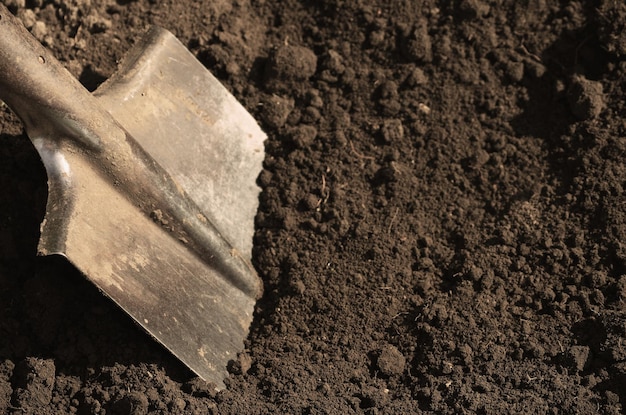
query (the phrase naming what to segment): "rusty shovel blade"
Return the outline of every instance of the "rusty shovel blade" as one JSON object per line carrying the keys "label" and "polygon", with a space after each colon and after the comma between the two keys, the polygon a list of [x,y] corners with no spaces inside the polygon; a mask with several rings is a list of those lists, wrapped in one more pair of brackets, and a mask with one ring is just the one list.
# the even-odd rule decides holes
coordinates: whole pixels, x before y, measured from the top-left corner
{"label": "rusty shovel blade", "polygon": [[114,75],[91,95],[0,3],[0,98],[20,117],[48,173],[48,201],[39,244],[40,255],[62,255],[159,342],[202,378],[223,389],[227,363],[241,350],[252,319],[254,305],[261,292],[261,282],[250,262],[259,189],[255,181],[262,168],[265,136],[252,117],[170,32],[154,27],[129,52]]}

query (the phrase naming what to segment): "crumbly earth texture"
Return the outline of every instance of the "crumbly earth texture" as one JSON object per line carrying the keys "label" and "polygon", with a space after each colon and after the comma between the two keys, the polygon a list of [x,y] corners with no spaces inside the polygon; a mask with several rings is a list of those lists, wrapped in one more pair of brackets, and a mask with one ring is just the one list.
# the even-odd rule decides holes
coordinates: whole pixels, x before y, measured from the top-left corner
{"label": "crumbly earth texture", "polygon": [[0,113],[0,413],[21,414],[553,414],[562,413],[625,414],[626,393],[626,2],[610,0],[578,1],[534,0],[283,0],[7,0],[3,1],[90,91],[115,71],[117,61],[151,24],[171,29],[253,114],[268,134],[253,258],[265,286],[244,351],[231,364],[226,389],[217,394],[147,336],[64,261],[34,256],[47,193],[45,171],[16,117],[3,105]]}

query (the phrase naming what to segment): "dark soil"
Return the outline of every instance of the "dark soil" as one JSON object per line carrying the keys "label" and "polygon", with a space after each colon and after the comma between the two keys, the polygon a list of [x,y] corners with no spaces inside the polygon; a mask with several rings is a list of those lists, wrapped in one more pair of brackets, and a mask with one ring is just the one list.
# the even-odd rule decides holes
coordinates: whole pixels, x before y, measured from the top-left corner
{"label": "dark soil", "polygon": [[626,3],[621,1],[385,0],[183,0],[4,0],[7,4],[90,90],[115,72],[116,62],[149,25],[158,24],[172,30],[260,121],[268,136],[253,260],[266,286],[244,351],[231,366],[226,390],[216,393],[155,343],[71,267],[61,261],[34,256],[46,199],[46,174],[19,123],[6,107],[1,107],[0,184],[4,194],[0,201],[0,412],[20,414],[206,414],[259,414],[548,413],[625,414],[626,394]]}

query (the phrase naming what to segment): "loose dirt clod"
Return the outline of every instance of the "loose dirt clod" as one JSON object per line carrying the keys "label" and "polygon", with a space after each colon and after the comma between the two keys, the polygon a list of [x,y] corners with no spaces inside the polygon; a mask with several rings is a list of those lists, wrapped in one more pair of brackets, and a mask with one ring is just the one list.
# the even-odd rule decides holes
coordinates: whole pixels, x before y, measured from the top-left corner
{"label": "loose dirt clod", "polygon": [[605,105],[602,85],[600,82],[588,80],[582,76],[578,75],[573,78],[572,84],[568,92],[568,97],[572,111],[579,119],[584,120],[591,119],[597,117],[603,109]]}
{"label": "loose dirt clod", "polygon": [[315,73],[317,65],[317,57],[312,50],[305,47],[292,45],[281,45],[272,52],[265,68],[265,86],[271,90],[283,88],[285,84],[295,86],[299,82],[307,80]]}
{"label": "loose dirt clod", "polygon": [[403,373],[406,363],[406,359],[396,347],[392,345],[388,345],[383,347],[377,359],[377,365],[382,375],[389,376],[399,375]]}
{"label": "loose dirt clod", "polygon": [[49,405],[52,398],[52,394],[55,381],[55,366],[53,361],[49,359],[41,359],[30,357],[22,361],[16,365],[13,373],[15,385],[12,400],[16,406],[26,412],[36,412],[41,411]]}

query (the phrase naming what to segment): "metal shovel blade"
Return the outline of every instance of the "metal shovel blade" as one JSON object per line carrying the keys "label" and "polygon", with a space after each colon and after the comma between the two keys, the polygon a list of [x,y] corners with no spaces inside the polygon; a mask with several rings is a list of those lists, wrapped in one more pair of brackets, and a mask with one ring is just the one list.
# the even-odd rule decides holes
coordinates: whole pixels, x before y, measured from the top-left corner
{"label": "metal shovel blade", "polygon": [[149,333],[202,378],[222,388],[227,364],[242,348],[252,319],[253,307],[261,291],[261,283],[250,262],[255,215],[259,191],[255,183],[262,166],[265,136],[249,113],[169,32],[155,27],[127,54],[118,71],[92,95],[83,88],[23,27],[1,4],[0,9],[0,97],[19,115],[48,172],[49,193],[45,219],[41,226],[40,255],[62,254]]}

